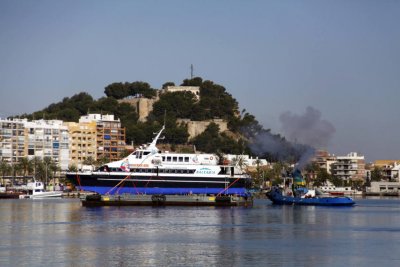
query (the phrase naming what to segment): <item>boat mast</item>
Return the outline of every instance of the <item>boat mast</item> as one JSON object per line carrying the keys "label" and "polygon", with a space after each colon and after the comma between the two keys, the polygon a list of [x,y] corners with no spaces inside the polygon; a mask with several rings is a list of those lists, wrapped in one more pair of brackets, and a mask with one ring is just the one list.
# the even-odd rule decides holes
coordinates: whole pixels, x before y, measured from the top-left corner
{"label": "boat mast", "polygon": [[156,146],[158,140],[162,132],[165,128],[165,125],[163,125],[162,129],[161,129],[153,140],[150,144],[148,148],[152,153],[156,153],[158,150]]}

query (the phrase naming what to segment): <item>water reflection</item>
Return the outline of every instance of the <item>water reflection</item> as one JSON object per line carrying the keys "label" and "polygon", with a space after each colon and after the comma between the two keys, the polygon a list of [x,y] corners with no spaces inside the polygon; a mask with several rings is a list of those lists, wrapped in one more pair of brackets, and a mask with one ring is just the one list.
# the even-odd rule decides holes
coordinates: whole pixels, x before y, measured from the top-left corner
{"label": "water reflection", "polygon": [[296,206],[273,206],[266,200],[257,200],[253,208],[177,207],[156,208],[148,207],[115,207],[85,208],[76,200],[9,200],[0,202],[0,266],[254,266],[268,265],[273,266],[337,266],[339,262],[359,266],[371,266],[375,264],[388,265],[399,260],[400,249],[399,202],[364,201],[358,206],[351,208],[300,207]]}

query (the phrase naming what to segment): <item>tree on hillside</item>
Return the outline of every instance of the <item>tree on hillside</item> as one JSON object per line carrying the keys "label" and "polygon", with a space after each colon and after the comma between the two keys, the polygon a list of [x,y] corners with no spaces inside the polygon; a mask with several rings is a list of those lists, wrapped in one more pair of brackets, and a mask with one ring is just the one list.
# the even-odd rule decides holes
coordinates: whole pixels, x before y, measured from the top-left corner
{"label": "tree on hillside", "polygon": [[236,100],[230,94],[226,92],[226,90],[223,86],[216,84],[211,81],[205,80],[200,88],[200,101],[199,105],[205,108],[209,111],[207,115],[210,118],[218,117],[219,118],[223,118],[229,120],[234,117],[236,112],[238,112],[238,104]]}
{"label": "tree on hillside", "polygon": [[155,97],[156,95],[156,90],[151,88],[149,84],[145,82],[139,81],[135,81],[137,82],[133,82],[128,85],[128,93],[130,96],[141,95],[144,97],[149,98]]}
{"label": "tree on hillside", "polygon": [[105,93],[107,97],[112,97],[116,99],[121,99],[126,97],[129,95],[128,90],[128,83],[124,83],[118,82],[117,83],[113,83],[105,87],[105,89],[104,93]]}
{"label": "tree on hillside", "polygon": [[200,77],[195,77],[192,79],[186,79],[182,82],[181,86],[202,86],[203,79]]}
{"label": "tree on hillside", "polygon": [[229,154],[250,154],[250,152],[247,148],[246,146],[246,142],[241,138],[237,141],[226,134],[221,132],[220,137],[220,145],[219,149],[224,153]]}
{"label": "tree on hillside", "polygon": [[96,113],[103,114],[107,113],[111,114],[115,114],[115,113],[118,109],[119,104],[117,100],[115,98],[109,97],[103,97],[95,101],[94,101],[90,107],[90,113]]}
{"label": "tree on hillside", "polygon": [[66,108],[62,110],[61,110],[55,114],[57,114],[56,117],[64,121],[74,122],[78,122],[79,119],[81,115],[78,110],[77,110],[73,108]]}
{"label": "tree on hillside", "polygon": [[167,123],[165,131],[165,138],[164,142],[166,143],[173,144],[186,144],[189,136],[188,132],[187,127],[185,124],[181,124],[177,125],[175,121],[170,121],[169,124],[167,120]]}
{"label": "tree on hillside", "polygon": [[116,99],[122,99],[129,96],[135,96],[139,94],[140,95],[147,98],[151,98],[156,96],[156,90],[151,88],[151,86],[146,82],[138,81],[130,83],[128,82],[123,83],[119,82],[120,83],[113,83],[105,87],[105,89],[104,93],[105,93],[107,97],[112,97]]}
{"label": "tree on hillside", "polygon": [[[228,124],[228,128],[233,131],[236,132],[241,132],[247,136],[248,138],[253,137],[263,130],[263,128],[256,119],[255,116],[250,114],[244,110],[243,110],[240,116],[233,116],[229,122]],[[265,130],[268,131],[270,130]]]}
{"label": "tree on hillside", "polygon": [[74,95],[70,98],[66,97],[60,102],[51,104],[46,108],[40,111],[35,112],[31,114],[24,114],[20,117],[28,118],[29,120],[46,119],[57,119],[67,121],[77,121],[81,115],[87,114],[88,111],[93,102],[93,99],[88,93],[83,92]]}
{"label": "tree on hillside", "polygon": [[167,82],[162,85],[162,89],[165,89],[169,86],[175,86],[175,83],[173,82]]}
{"label": "tree on hillside", "polygon": [[195,104],[196,98],[194,94],[190,92],[169,92],[161,95],[159,100],[153,106],[152,116],[154,116],[154,119],[160,122],[164,119],[165,112],[169,118],[191,118],[193,105]]}
{"label": "tree on hillside", "polygon": [[197,136],[192,140],[192,143],[197,147],[195,148],[199,150],[208,153],[214,153],[220,146],[219,130],[219,126],[218,125],[214,123],[210,123],[204,132]]}

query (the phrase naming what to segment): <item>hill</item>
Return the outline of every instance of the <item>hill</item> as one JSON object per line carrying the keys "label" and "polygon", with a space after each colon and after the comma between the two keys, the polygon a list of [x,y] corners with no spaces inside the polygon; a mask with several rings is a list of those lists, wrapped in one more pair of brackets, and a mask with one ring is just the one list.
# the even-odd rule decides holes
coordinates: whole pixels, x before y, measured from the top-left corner
{"label": "hill", "polygon": [[[198,86],[200,90],[200,100],[191,92],[171,92],[163,93],[159,90],[151,88],[148,83],[139,81],[131,83],[127,82],[123,83],[119,82],[107,85],[104,92],[106,96],[96,100],[87,93],[83,92],[70,97],[66,97],[60,102],[51,104],[42,110],[29,114],[18,116],[30,119],[57,119],[67,121],[78,121],[80,116],[90,113],[114,114],[126,129],[126,143],[142,144],[151,141],[154,132],[158,131],[165,121],[166,126],[164,143],[171,145],[172,149],[182,146],[179,145],[195,146],[198,151],[208,152],[238,154],[243,153],[266,158],[270,161],[283,161],[296,162],[308,148],[304,146],[290,143],[283,137],[271,133],[270,129],[264,129],[255,118],[245,110],[239,111],[239,103],[223,86],[199,77],[191,79],[186,79],[182,82],[181,86]],[[177,119],[188,119],[196,121],[212,120],[217,118],[227,121],[228,131],[220,133],[218,125],[214,123],[209,124],[205,131],[189,141],[187,126],[182,123],[177,123]],[[138,121],[138,114],[130,104],[117,102],[120,99],[137,96],[157,99],[153,105],[153,109],[149,114],[146,122]],[[162,88],[176,84],[170,82],[166,82]]]}

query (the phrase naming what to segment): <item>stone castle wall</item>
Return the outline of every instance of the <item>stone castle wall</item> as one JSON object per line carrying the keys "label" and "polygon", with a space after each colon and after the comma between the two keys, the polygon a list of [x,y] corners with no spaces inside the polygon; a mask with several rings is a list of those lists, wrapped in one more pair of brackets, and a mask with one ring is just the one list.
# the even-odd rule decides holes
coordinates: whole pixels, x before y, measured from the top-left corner
{"label": "stone castle wall", "polygon": [[144,122],[146,121],[147,117],[149,114],[153,109],[153,105],[158,99],[138,98],[128,98],[117,101],[120,103],[127,103],[134,107],[136,112],[137,112],[139,117],[139,121]]}
{"label": "stone castle wall", "polygon": [[189,138],[190,139],[191,139],[199,135],[205,131],[208,125],[212,122],[213,122],[219,126],[220,132],[228,131],[227,122],[221,119],[217,119],[204,121],[192,121],[188,119],[178,119],[177,122],[186,124],[188,128]]}
{"label": "stone castle wall", "polygon": [[[188,119],[178,119],[176,123],[183,123],[187,125],[188,129],[189,139],[193,138],[204,132],[208,125],[213,122],[219,126],[220,132],[224,132],[228,130],[227,122],[221,119],[216,119],[204,121],[192,121]],[[125,98],[127,99],[118,100],[119,103],[127,103],[134,107],[135,111],[139,114],[139,121],[145,122],[149,114],[153,109],[153,105],[159,98],[154,99],[140,98]]]}

